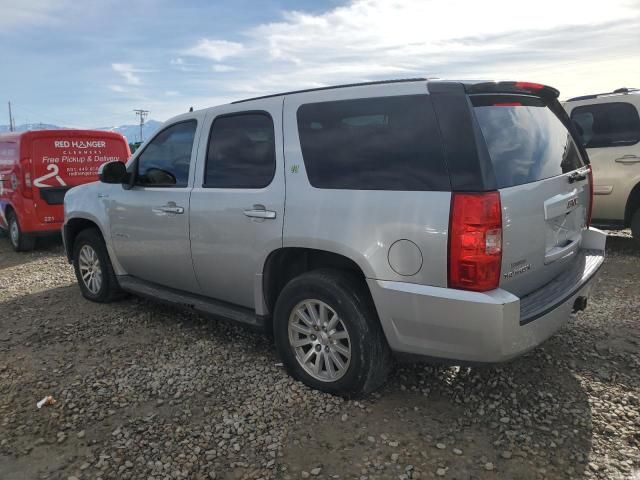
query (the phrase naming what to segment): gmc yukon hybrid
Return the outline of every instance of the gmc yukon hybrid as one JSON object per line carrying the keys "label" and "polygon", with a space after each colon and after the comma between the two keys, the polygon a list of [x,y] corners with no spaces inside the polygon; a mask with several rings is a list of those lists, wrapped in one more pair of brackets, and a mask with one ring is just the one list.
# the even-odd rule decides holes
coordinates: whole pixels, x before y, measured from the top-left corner
{"label": "gmc yukon hybrid", "polygon": [[124,291],[168,301],[272,331],[279,354],[289,373],[312,387],[333,393],[351,395],[369,392],[383,383],[394,353],[464,362],[499,362],[518,356],[544,341],[566,322],[571,312],[584,309],[592,281],[604,260],[605,234],[589,227],[593,186],[587,156],[553,88],[527,82],[456,82],[413,79],[307,90],[257,98],[181,115],[168,121],[125,165],[116,161],[101,168],[101,182],[72,189],[65,198],[64,242],[85,298],[106,303]]}

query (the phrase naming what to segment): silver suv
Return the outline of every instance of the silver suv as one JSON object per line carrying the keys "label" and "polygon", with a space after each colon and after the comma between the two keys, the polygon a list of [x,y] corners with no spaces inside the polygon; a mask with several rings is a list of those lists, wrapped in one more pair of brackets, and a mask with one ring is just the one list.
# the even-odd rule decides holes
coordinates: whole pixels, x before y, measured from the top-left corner
{"label": "silver suv", "polygon": [[594,192],[593,223],[611,229],[631,228],[635,244],[640,245],[640,89],[621,88],[612,92],[576,97],[568,100],[564,105],[580,136],[583,146],[587,149],[593,169],[594,179]]}
{"label": "silver suv", "polygon": [[592,185],[587,158],[553,88],[525,82],[454,82],[413,79],[308,90],[257,98],[181,115],[168,121],[127,163],[107,163],[100,171],[101,182],[72,189],[65,198],[64,242],[85,298],[107,303],[124,291],[163,300],[272,331],[278,352],[290,374],[316,389],[346,395],[368,393],[383,384],[393,356],[428,357],[458,362],[499,362],[518,356],[544,341],[566,322],[571,312],[584,309],[592,280],[604,260],[605,235],[589,227]]}

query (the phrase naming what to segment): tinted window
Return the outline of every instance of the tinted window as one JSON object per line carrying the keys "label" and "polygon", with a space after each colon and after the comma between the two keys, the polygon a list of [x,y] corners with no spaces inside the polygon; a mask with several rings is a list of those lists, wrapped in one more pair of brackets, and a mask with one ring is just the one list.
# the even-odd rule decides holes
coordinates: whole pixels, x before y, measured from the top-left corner
{"label": "tinted window", "polygon": [[628,103],[614,103],[598,104],[576,107],[571,114],[571,118],[582,138],[582,142],[586,148],[621,146],[632,145],[640,141],[640,120],[638,112],[634,106]]}
{"label": "tinted window", "polygon": [[435,118],[428,95],[411,95],[304,104],[298,109],[297,118],[303,157],[310,183],[316,188],[371,190],[404,190],[409,191],[432,190],[450,190],[450,183],[446,170]]}
{"label": "tinted window", "polygon": [[484,96],[472,97],[474,112],[480,126],[492,162],[498,188],[503,188],[537,181],[572,171],[584,165],[576,145],[568,130],[558,117],[539,100],[526,97]]}
{"label": "tinted window", "polygon": [[221,188],[263,188],[270,184],[275,172],[275,151],[274,128],[271,117],[265,113],[245,113],[217,118],[212,125],[209,141],[204,187]]}
{"label": "tinted window", "polygon": [[187,185],[192,148],[197,124],[195,119],[170,126],[157,135],[145,149],[138,158],[136,183],[145,186],[166,186],[183,187]]}

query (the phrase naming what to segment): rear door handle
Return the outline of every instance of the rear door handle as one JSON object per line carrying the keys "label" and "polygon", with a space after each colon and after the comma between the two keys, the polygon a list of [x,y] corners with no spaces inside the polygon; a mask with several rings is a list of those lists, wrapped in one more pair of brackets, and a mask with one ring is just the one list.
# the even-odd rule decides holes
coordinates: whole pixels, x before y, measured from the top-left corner
{"label": "rear door handle", "polygon": [[251,209],[244,210],[244,215],[251,218],[266,219],[276,219],[276,211],[267,210],[263,205],[253,205],[253,208]]}
{"label": "rear door handle", "polygon": [[625,155],[619,158],[615,159],[615,162],[619,163],[626,164],[640,163],[640,158],[639,156],[630,154],[631,155]]}
{"label": "rear door handle", "polygon": [[169,202],[168,204],[158,207],[153,208],[152,211],[155,213],[162,213],[183,214],[184,212],[184,208],[180,206],[178,206],[173,202]]}

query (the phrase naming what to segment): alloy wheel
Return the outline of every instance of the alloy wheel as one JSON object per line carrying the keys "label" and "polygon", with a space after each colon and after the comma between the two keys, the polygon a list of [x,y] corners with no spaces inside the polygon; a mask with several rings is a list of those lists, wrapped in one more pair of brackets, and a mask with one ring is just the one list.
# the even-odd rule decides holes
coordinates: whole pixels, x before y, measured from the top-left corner
{"label": "alloy wheel", "polygon": [[307,299],[297,304],[292,311],[289,318],[288,327],[289,342],[301,367],[313,378],[325,382],[333,382],[341,378],[347,371],[350,363],[352,350],[349,334],[345,324],[334,309],[324,302],[314,299]]}
{"label": "alloy wheel", "polygon": [[100,261],[96,252],[90,245],[83,245],[79,253],[79,257],[78,264],[84,285],[92,294],[97,295],[102,285],[102,271]]}

